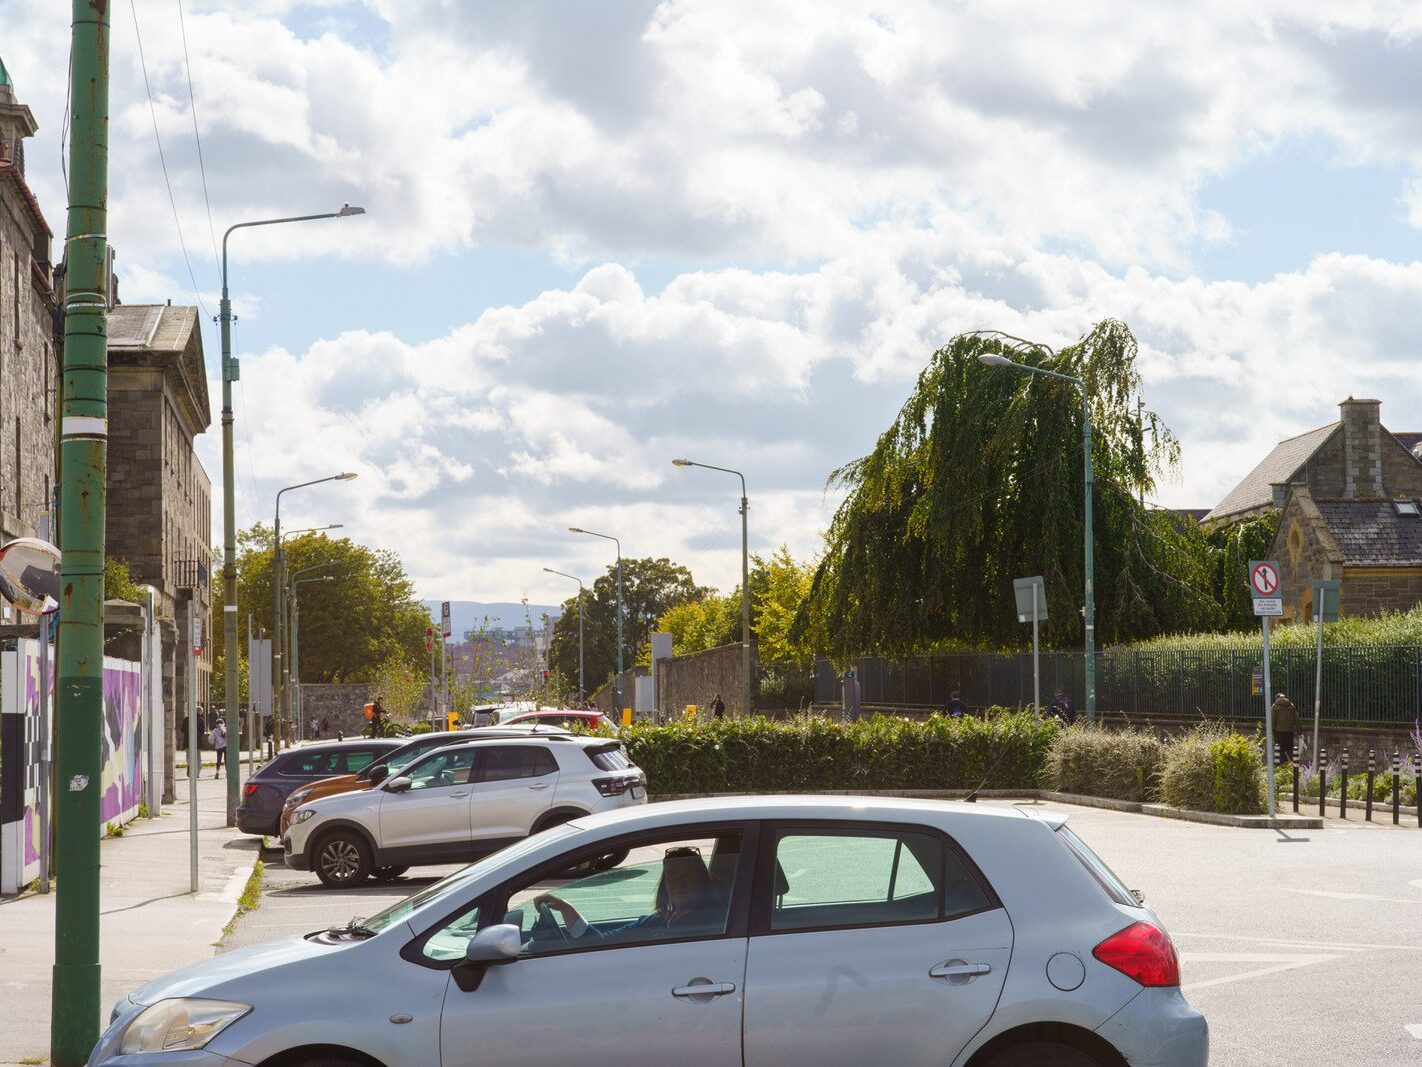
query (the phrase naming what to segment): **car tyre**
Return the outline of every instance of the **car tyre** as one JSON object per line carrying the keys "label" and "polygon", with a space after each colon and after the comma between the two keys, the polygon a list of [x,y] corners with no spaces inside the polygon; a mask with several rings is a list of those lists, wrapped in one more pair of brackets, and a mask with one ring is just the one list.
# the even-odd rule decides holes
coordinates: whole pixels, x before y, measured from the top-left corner
{"label": "car tyre", "polygon": [[1049,1063],[1055,1067],[1103,1067],[1101,1061],[1091,1054],[1073,1046],[1051,1041],[1032,1041],[1013,1046],[995,1055],[988,1061],[985,1067],[1037,1067]]}
{"label": "car tyre", "polygon": [[373,872],[373,862],[370,848],[362,836],[355,831],[337,830],[322,838],[313,854],[312,866],[322,883],[331,888],[346,888],[363,883]]}
{"label": "car tyre", "polygon": [[395,880],[410,870],[408,865],[392,865],[377,868],[374,872],[374,876],[376,880],[384,882]]}
{"label": "car tyre", "polygon": [[612,869],[622,863],[628,856],[630,850],[622,849],[602,856],[593,861],[590,866],[594,872],[601,872]]}

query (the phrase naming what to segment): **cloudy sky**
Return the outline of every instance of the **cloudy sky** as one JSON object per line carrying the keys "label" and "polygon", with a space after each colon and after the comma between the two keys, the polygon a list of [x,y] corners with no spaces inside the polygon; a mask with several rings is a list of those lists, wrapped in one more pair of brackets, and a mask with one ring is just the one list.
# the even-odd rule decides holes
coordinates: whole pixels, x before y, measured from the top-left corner
{"label": "cloudy sky", "polygon": [[[739,576],[735,479],[669,465],[679,454],[748,472],[753,548],[813,553],[835,500],[823,492],[827,472],[871,447],[934,348],[961,330],[992,327],[1059,345],[1107,315],[1126,320],[1142,342],[1145,399],[1183,439],[1183,469],[1158,495],[1165,504],[1209,507],[1279,438],[1331,420],[1345,395],[1378,396],[1391,429],[1422,431],[1422,7],[1414,3],[1071,3],[791,0],[547,0],[185,1],[114,4],[111,227],[124,300],[216,304],[215,235],[236,221],[365,205],[366,217],[245,232],[232,239],[232,281],[243,379],[237,393],[238,523],[268,520],[277,488],[350,467],[361,478],[286,496],[287,525],[343,522],[349,535],[399,551],[428,598],[555,601],[570,592],[544,565],[591,577],[610,559],[606,544],[564,532],[572,524],[620,535],[627,555],[671,555],[706,583],[730,588]],[[46,0],[0,0],[1,55],[42,129],[28,150],[28,174],[55,229],[64,229],[60,154],[69,6]],[[201,456],[216,482],[221,458],[215,413]],[[210,325],[205,339],[216,404],[219,339]],[[155,120],[177,209],[175,218],[160,165]]]}

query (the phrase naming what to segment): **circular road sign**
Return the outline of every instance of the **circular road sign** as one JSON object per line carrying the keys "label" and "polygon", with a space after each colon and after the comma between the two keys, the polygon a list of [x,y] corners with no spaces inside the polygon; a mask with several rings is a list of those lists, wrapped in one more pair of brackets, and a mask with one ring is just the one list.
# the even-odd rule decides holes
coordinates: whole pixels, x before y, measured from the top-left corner
{"label": "circular road sign", "polygon": [[1279,588],[1279,576],[1276,568],[1272,563],[1260,562],[1255,564],[1251,570],[1250,577],[1251,588],[1256,597],[1270,597],[1276,595]]}

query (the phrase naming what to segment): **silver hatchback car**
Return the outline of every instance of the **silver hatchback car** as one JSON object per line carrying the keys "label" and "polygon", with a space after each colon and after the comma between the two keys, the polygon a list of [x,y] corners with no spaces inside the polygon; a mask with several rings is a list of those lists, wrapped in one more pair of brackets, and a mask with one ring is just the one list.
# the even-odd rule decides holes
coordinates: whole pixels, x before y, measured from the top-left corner
{"label": "silver hatchback car", "polygon": [[1176,952],[1157,917],[1068,828],[1064,816],[985,806],[878,798],[785,796],[664,803],[581,818],[517,843],[365,920],[216,957],[146,986],[120,1001],[91,1064],[219,1065],[558,1065],[577,1059],[633,1065],[964,1065],[970,1067],[1149,1065],[1196,1067],[1208,1061],[1207,1022],[1181,996]]}

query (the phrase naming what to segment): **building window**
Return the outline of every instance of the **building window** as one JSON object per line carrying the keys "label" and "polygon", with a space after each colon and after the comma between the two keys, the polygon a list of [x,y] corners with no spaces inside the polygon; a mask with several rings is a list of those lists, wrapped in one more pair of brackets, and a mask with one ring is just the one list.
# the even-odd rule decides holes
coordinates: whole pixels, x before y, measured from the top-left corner
{"label": "building window", "polygon": [[1415,518],[1422,517],[1422,508],[1419,508],[1419,503],[1415,500],[1400,500],[1394,502],[1394,506],[1398,515],[1402,517],[1408,517]]}

